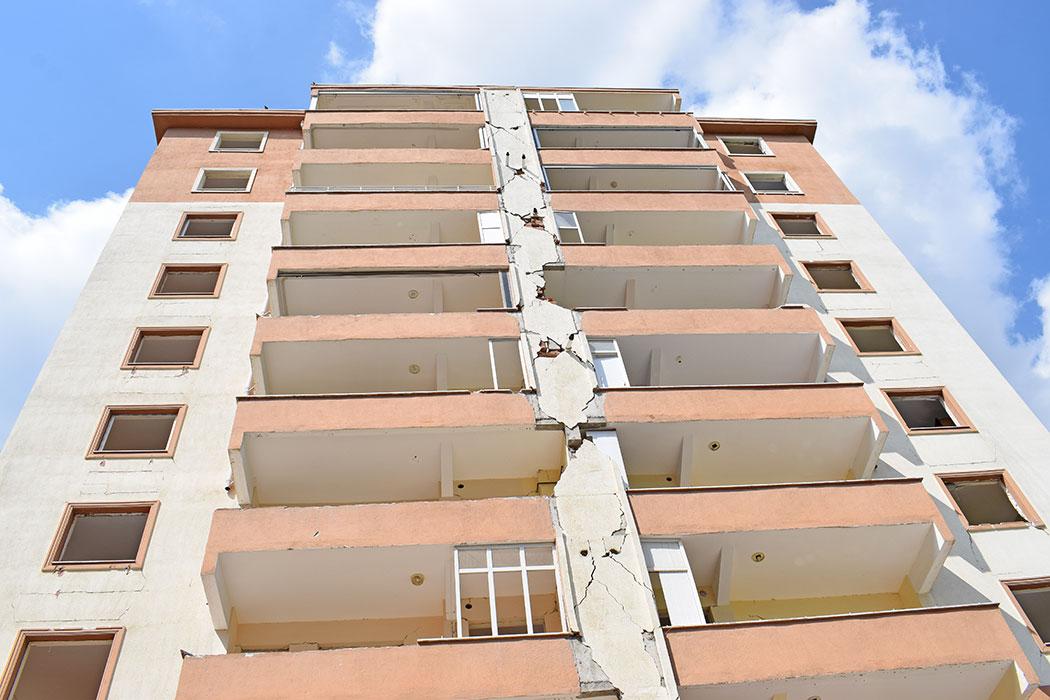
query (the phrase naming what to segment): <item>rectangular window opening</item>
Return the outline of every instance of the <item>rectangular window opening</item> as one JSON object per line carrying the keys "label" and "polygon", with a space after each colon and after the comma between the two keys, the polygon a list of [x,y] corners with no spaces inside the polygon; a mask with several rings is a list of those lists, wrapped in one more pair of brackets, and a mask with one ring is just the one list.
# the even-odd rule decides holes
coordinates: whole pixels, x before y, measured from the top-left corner
{"label": "rectangular window opening", "polygon": [[527,111],[541,111],[574,112],[579,111],[574,95],[570,93],[523,93]]}
{"label": "rectangular window opening", "polygon": [[0,696],[6,700],[45,698],[61,698],[69,700],[91,700],[106,697],[123,635],[123,629],[102,630],[24,630],[19,633],[14,651],[4,675],[4,684],[0,689]]}
{"label": "rectangular window opening", "polygon": [[743,174],[752,190],[754,192],[758,194],[768,193],[775,194],[781,194],[802,193],[787,173],[780,172],[770,173],[758,173],[752,172]]}
{"label": "rectangular window opening", "polygon": [[848,261],[838,262],[802,262],[801,264],[814,284],[818,291],[829,292],[856,291],[871,291],[870,288],[852,263]]}
{"label": "rectangular window opening", "polygon": [[560,586],[555,561],[553,544],[522,544],[512,545],[457,547],[454,551],[454,571],[457,596],[457,616],[455,631],[456,637],[500,636],[564,631],[565,627],[560,604]]}
{"label": "rectangular window opening", "polygon": [[172,456],[185,411],[185,406],[111,406],[106,408],[92,444],[89,457],[129,457]]}
{"label": "rectangular window opening", "polygon": [[722,142],[730,155],[773,155],[762,137],[732,136],[734,137],[720,137]]}
{"label": "rectangular window opening", "polygon": [[183,217],[175,236],[175,240],[234,240],[240,222],[241,212],[224,212],[202,213],[186,213]]}
{"label": "rectangular window opening", "polygon": [[1050,645],[1050,578],[1028,581],[1018,581],[1004,582],[1024,616],[1032,631],[1044,646]]}
{"label": "rectangular window opening", "polygon": [[195,368],[199,367],[208,328],[137,328],[122,367],[126,369],[145,368]]}
{"label": "rectangular window opening", "polygon": [[886,393],[909,432],[967,430],[972,429],[958,408],[943,389],[920,389],[918,390],[893,390]]}
{"label": "rectangular window opening", "polygon": [[269,132],[262,131],[218,131],[210,149],[214,152],[263,152]]}
{"label": "rectangular window opening", "polygon": [[71,504],[67,507],[44,569],[51,570],[57,568],[111,568],[115,566],[138,569],[142,567],[146,547],[159,502],[145,503]]}
{"label": "rectangular window opening", "polygon": [[915,348],[893,319],[841,319],[841,323],[858,353],[864,355],[883,355],[915,353]]}
{"label": "rectangular window opening", "polygon": [[643,553],[653,586],[654,593],[662,624],[681,626],[706,624],[706,620],[696,585],[683,544],[678,540],[642,540]]}
{"label": "rectangular window opening", "polygon": [[194,188],[194,192],[214,192],[245,193],[251,190],[256,171],[252,169],[222,168],[203,168],[200,173],[197,183]]}
{"label": "rectangular window opening", "polygon": [[774,213],[770,215],[785,238],[829,238],[833,237],[826,231],[822,221],[813,213]]}
{"label": "rectangular window opening", "polygon": [[1034,518],[1030,517],[1028,506],[1004,472],[991,472],[987,473],[957,474],[940,475],[940,479],[945,486],[968,527],[979,528],[1033,522]]}
{"label": "rectangular window opening", "polygon": [[560,240],[569,243],[583,243],[584,240],[581,227],[575,212],[569,211],[555,211],[554,214]]}
{"label": "rectangular window opening", "polygon": [[209,298],[218,296],[225,271],[225,265],[221,264],[207,265],[178,265],[164,264],[161,269],[150,296],[159,297]]}

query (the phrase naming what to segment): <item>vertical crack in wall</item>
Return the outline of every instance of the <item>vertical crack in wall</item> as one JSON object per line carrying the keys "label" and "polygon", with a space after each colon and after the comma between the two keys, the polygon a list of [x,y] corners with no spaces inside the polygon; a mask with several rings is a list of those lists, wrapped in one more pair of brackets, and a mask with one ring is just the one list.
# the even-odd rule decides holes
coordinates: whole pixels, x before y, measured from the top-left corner
{"label": "vertical crack in wall", "polygon": [[523,98],[517,90],[482,90],[487,132],[496,165],[501,209],[508,229],[508,251],[512,279],[521,295],[522,331],[535,372],[537,421],[561,424],[571,450],[566,468],[554,490],[555,523],[562,537],[569,575],[568,588],[576,610],[566,616],[582,637],[572,645],[583,691],[614,692],[623,698],[662,699],[678,697],[668,661],[662,657],[654,636],[659,625],[645,567],[619,466],[589,441],[579,439],[581,425],[602,423],[603,411],[586,340],[576,314],[545,299],[544,268],[562,264],[555,222]]}

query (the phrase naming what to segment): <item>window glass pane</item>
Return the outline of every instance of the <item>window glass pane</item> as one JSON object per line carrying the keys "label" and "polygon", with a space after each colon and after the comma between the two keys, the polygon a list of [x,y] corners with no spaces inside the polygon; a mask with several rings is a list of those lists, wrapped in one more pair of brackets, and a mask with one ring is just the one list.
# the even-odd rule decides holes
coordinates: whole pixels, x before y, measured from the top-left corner
{"label": "window glass pane", "polygon": [[949,491],[969,525],[997,524],[1013,522],[1022,522],[1026,519],[1019,513],[1007,492],[1003,481],[999,477],[985,480],[962,480],[955,482],[945,480]]}
{"label": "window glass pane", "polygon": [[786,179],[783,175],[769,175],[745,174],[745,176],[756,191],[790,191]]}
{"label": "window glass pane", "polygon": [[574,97],[570,96],[564,96],[557,99],[559,110],[565,112],[578,111]]}
{"label": "window glass pane", "polygon": [[526,109],[532,111],[538,111],[542,109],[541,107],[540,100],[536,97],[524,97]]}
{"label": "window glass pane", "polygon": [[520,555],[518,547],[492,547],[492,559],[494,567],[507,567],[509,566],[520,567]]}
{"label": "window glass pane", "polygon": [[541,545],[537,546],[529,546],[525,548],[526,564],[530,566],[535,565],[549,565],[553,564],[553,548],[549,545]]}
{"label": "window glass pane", "polygon": [[576,217],[574,212],[559,212],[555,211],[555,220],[558,228],[565,228],[572,229],[577,228],[577,224]]}
{"label": "window glass pane", "polygon": [[461,569],[472,569],[476,568],[483,569],[487,567],[487,555],[485,549],[459,549],[459,565]]}
{"label": "window glass pane", "polygon": [[543,110],[548,111],[558,111],[558,105],[556,100],[552,97],[542,97],[540,100]]}

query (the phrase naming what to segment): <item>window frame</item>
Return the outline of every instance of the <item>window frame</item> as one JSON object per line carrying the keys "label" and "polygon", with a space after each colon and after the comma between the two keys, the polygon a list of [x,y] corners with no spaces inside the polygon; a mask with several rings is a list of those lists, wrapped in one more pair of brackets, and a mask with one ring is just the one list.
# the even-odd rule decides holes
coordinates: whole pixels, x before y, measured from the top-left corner
{"label": "window frame", "polygon": [[[211,328],[207,326],[197,326],[195,327],[136,327],[133,333],[131,341],[120,366],[121,370],[173,370],[196,369],[200,368],[205,347]],[[135,350],[144,335],[187,335],[200,333],[200,338],[195,356],[189,364],[152,364],[148,363],[136,364],[132,362]]]}
{"label": "window frame", "polygon": [[[839,325],[849,343],[858,357],[880,357],[917,356],[922,354],[913,341],[895,317],[848,317],[840,318],[836,317],[836,321]],[[879,326],[890,324],[892,333],[902,349],[898,351],[861,351],[848,331],[851,326]]]}
{"label": "window frame", "polygon": [[[212,299],[219,298],[229,263],[162,263],[148,295],[148,299]],[[209,294],[165,294],[158,292],[166,272],[174,270],[199,271],[214,271],[217,267],[218,275],[213,292]]]}
{"label": "window frame", "polygon": [[[875,293],[876,291],[854,260],[838,259],[834,260],[798,260],[800,271],[813,286],[816,292],[822,294],[828,293],[832,294],[853,293]],[[848,266],[859,287],[858,289],[823,289],[815,282],[807,266],[825,267],[842,266]]]}
{"label": "window frame", "polygon": [[[946,494],[948,501],[968,532],[1011,529],[1024,529],[1032,526],[1043,530],[1046,526],[1020,488],[1005,469],[995,469],[993,470],[936,473],[935,476]],[[949,488],[949,482],[986,481],[997,478],[1001,483],[1009,499],[1023,520],[1003,523],[970,524]]]}
{"label": "window frame", "polygon": [[[209,149],[209,152],[225,153],[263,153],[268,140],[269,130],[217,130]],[[256,148],[252,149],[232,148],[223,148],[219,146],[223,135],[239,134],[244,135],[251,134],[260,136],[260,145]]]}
{"label": "window frame", "polygon": [[[254,167],[214,167],[206,166],[200,168],[196,177],[191,191],[192,193],[215,194],[246,194],[251,192],[254,184],[258,169]],[[246,185],[244,189],[221,188],[207,189],[203,187],[207,174],[212,172],[216,173],[225,172],[248,172],[249,176]]]}
{"label": "window frame", "polygon": [[[978,430],[956,401],[946,387],[942,386],[887,388],[881,388],[881,392],[888,403],[894,415],[907,435],[913,436],[976,433]],[[923,428],[913,428],[908,426],[892,399],[896,397],[919,396],[928,396],[938,394],[948,414],[958,423],[955,427]]]}
{"label": "window frame", "polygon": [[[645,537],[640,539],[647,574],[658,574],[667,604],[667,613],[671,621],[670,627],[691,627],[709,624],[703,609],[703,605],[683,542],[676,538]],[[659,557],[665,563],[661,566],[654,553],[659,547],[667,551],[668,544],[673,546],[680,561],[676,564],[667,564],[667,557]],[[676,599],[674,604],[675,612],[672,614],[672,604],[666,595],[669,589],[682,593],[682,585],[676,589],[668,584],[677,581],[685,584],[685,596],[690,600]],[[676,622],[672,617],[686,616],[687,620]],[[690,605],[695,609],[689,610]]]}
{"label": "window frame", "polygon": [[[101,417],[94,432],[85,458],[94,460],[103,459],[132,459],[173,458],[187,411],[187,404],[158,404],[156,405],[104,405]],[[164,450],[137,452],[107,451],[101,449],[111,418],[116,415],[148,415],[157,414],[174,414],[175,418]]]}
{"label": "window frame", "polygon": [[[558,556],[557,545],[551,542],[527,542],[454,546],[452,571],[454,592],[456,599],[456,616],[454,633],[456,639],[476,639],[532,636],[549,632],[534,632],[528,580],[528,571],[553,571],[561,630],[558,634],[563,634],[568,630]],[[500,634],[496,603],[494,574],[498,572],[521,572],[527,633]],[[490,635],[464,635],[463,597],[461,590],[461,575],[466,574],[486,574],[489,607]],[[492,550],[513,548],[519,550],[519,563],[515,567],[493,566]],[[467,550],[486,551],[486,566],[482,568],[463,568],[460,564],[460,553]],[[551,564],[527,564],[524,550],[529,547],[551,547]]]}
{"label": "window frame", "polygon": [[[534,111],[543,112],[570,113],[581,112],[574,93],[568,92],[544,92],[531,91],[527,92],[521,92],[523,101],[527,99],[536,99],[540,106],[540,109],[529,109],[526,104],[526,111],[530,112]],[[558,110],[548,110],[543,108],[542,99],[552,99],[558,106]],[[560,103],[561,99],[571,100],[576,109],[574,110],[562,110]]]}
{"label": "window frame", "polygon": [[[588,348],[596,378],[598,389],[603,390],[627,388],[631,387],[625,363],[617,339],[612,337],[589,337],[587,340]],[[622,378],[623,384],[606,384],[610,376],[606,369],[606,363],[600,362],[599,358],[610,360],[615,369],[622,371]],[[604,349],[596,348],[597,343],[612,343],[612,349]]]}
{"label": "window frame", "polygon": [[[740,171],[742,177],[750,192],[756,196],[763,195],[778,195],[782,196],[793,195],[804,195],[805,193],[791,175],[786,171]],[[773,175],[782,176],[788,189],[783,191],[777,190],[756,190],[748,175],[755,175],[764,176]]]}
{"label": "window frame", "polygon": [[1015,595],[1015,591],[1043,588],[1050,588],[1050,577],[1034,577],[1036,578],[1008,579],[1000,581],[1024,624],[1042,651],[1050,651],[1050,639],[1043,639],[1033,623]]}
{"label": "window frame", "polygon": [[[553,212],[555,227],[558,233],[559,243],[575,245],[586,244],[581,223],[580,224],[576,210],[556,210]],[[573,227],[564,227],[568,230],[573,230],[577,233],[578,241],[566,241],[561,234],[562,227],[557,220],[559,215],[572,217]]]}
{"label": "window frame", "polygon": [[108,697],[114,673],[126,631],[125,627],[102,627],[91,629],[19,629],[10,653],[0,678],[0,698],[7,698],[11,695],[21,670],[26,652],[31,642],[64,641],[72,642],[109,640],[111,644],[96,700],[104,700]]}
{"label": "window frame", "polygon": [[[498,210],[487,210],[483,211],[479,210],[476,214],[479,236],[479,242],[483,244],[491,244],[506,245],[507,241],[507,233],[503,220],[502,213]],[[498,226],[499,235],[499,240],[486,240],[485,231],[496,231]],[[486,226],[485,221],[487,218],[490,222],[495,219],[497,226]]]}
{"label": "window frame", "polygon": [[[197,210],[193,211],[184,211],[181,215],[172,237],[172,241],[231,241],[236,240],[243,217],[244,211],[206,211]],[[190,220],[201,218],[232,218],[234,223],[228,236],[189,236],[181,235]]]}
{"label": "window frame", "polygon": [[[722,146],[727,155],[733,158],[740,157],[772,157],[776,155],[769,146],[764,137],[756,135],[738,135],[729,134],[725,135],[720,135],[716,137],[719,142]],[[762,151],[760,154],[736,154],[732,153],[725,139],[732,141],[737,140],[746,140],[750,139],[755,140]]]}
{"label": "window frame", "polygon": [[[107,502],[67,503],[65,507],[41,570],[45,572],[60,571],[142,570],[161,501],[140,501],[138,502]],[[130,562],[61,563],[56,561],[70,533],[76,516],[84,514],[121,514],[124,513],[146,513],[147,517],[135,560]]]}
{"label": "window frame", "polygon": [[[833,240],[837,238],[820,214],[815,211],[766,211],[772,226],[784,240]],[[789,219],[801,219],[812,217],[820,234],[815,235],[788,235],[780,225],[777,217]]]}

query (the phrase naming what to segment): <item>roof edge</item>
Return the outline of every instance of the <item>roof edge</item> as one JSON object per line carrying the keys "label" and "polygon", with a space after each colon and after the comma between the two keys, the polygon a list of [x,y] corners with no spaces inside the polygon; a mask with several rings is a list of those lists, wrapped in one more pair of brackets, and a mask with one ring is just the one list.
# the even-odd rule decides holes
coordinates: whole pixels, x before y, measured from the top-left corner
{"label": "roof edge", "polygon": [[817,128],[817,121],[812,119],[766,119],[744,118],[710,117],[697,116],[696,118],[703,131],[717,134],[750,135],[800,135],[805,137],[809,142],[813,143]]}
{"label": "roof edge", "polygon": [[152,110],[152,116],[155,134],[158,143],[169,128],[235,128],[258,129],[270,128],[281,129],[299,129],[305,114],[305,110],[235,109],[191,109],[187,110]]}

